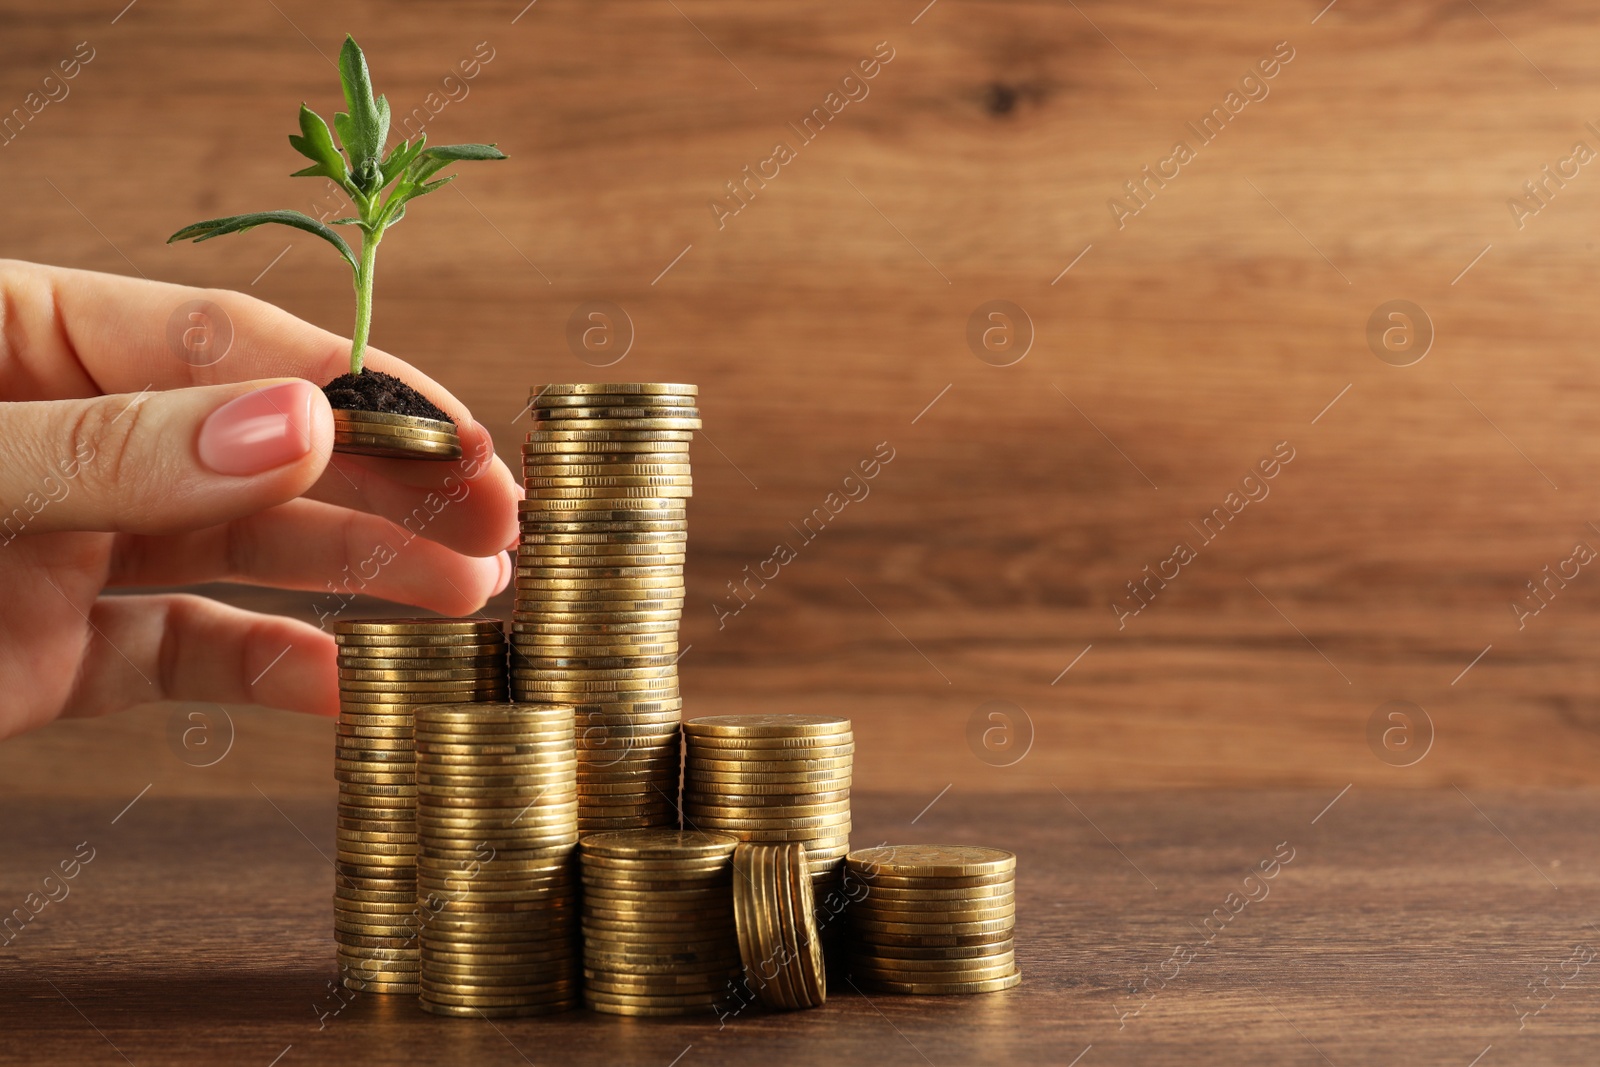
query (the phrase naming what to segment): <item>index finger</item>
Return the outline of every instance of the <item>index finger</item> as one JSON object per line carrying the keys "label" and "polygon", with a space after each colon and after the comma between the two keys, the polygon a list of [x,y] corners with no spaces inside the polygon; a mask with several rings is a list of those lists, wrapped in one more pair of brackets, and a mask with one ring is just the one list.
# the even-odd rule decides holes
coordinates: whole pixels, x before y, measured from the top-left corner
{"label": "index finger", "polygon": [[[348,369],[351,342],[257,298],[229,290],[195,288],[157,281],[0,259],[0,293],[5,294],[9,349],[3,372],[6,398],[43,400],[237,382],[278,377],[301,377],[321,386]],[[367,348],[365,366],[398,377],[432,400],[464,429],[474,424],[469,410],[444,387],[404,361],[375,348]],[[198,351],[183,344],[186,329],[209,331],[209,337]]]}

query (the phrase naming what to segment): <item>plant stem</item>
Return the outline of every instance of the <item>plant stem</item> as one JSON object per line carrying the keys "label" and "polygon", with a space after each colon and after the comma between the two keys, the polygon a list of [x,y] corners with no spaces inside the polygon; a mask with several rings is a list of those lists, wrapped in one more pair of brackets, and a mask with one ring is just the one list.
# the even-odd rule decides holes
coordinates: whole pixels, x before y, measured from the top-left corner
{"label": "plant stem", "polygon": [[363,238],[360,262],[355,278],[356,298],[356,320],[352,343],[350,367],[352,375],[362,373],[364,355],[370,330],[376,249],[381,236],[379,232],[367,231]]}

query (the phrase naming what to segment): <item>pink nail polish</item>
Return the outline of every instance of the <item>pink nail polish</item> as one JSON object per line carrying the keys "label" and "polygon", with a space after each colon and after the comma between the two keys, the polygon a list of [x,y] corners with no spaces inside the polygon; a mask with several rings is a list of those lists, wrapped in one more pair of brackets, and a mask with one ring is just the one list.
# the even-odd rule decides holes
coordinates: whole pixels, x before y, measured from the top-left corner
{"label": "pink nail polish", "polygon": [[269,386],[237,397],[211,413],[202,425],[198,441],[199,458],[206,468],[224,475],[245,476],[263,473],[301,458],[310,451],[315,387],[310,382],[296,381]]}

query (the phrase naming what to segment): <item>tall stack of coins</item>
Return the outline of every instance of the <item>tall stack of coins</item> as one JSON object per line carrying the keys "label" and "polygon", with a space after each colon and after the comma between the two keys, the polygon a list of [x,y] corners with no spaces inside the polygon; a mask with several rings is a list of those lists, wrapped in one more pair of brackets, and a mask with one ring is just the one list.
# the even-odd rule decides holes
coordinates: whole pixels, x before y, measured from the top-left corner
{"label": "tall stack of coins", "polygon": [[679,756],[678,624],[684,599],[682,568],[687,531],[685,501],[691,494],[688,447],[699,422],[695,385],[631,383],[550,385],[536,391],[529,406],[535,421],[523,447],[525,485],[513,620],[512,690],[517,700],[566,702],[578,707],[580,832],[675,825]]}
{"label": "tall stack of coins", "polygon": [[415,724],[418,828],[417,891],[425,915],[421,931],[420,993],[423,1009],[440,1015],[508,1017],[550,1013],[575,1007],[578,1000],[578,890],[573,853],[578,839],[574,717],[571,707],[546,704],[469,703],[417,707]]}
{"label": "tall stack of coins", "polygon": [[856,976],[882,992],[910,994],[948,994],[979,993],[1011,988],[1021,982],[1013,952],[1015,855],[1005,850],[975,846],[901,845],[855,850],[847,856],[846,886],[854,890],[853,882],[863,887],[850,907],[853,953],[851,968]]}
{"label": "tall stack of coins", "polygon": [[851,821],[849,797],[854,746],[850,719],[833,715],[772,714],[698,717],[684,723],[686,756],[683,810],[686,823],[694,828],[731,834],[746,842],[803,844],[813,878],[833,876],[849,848]]}
{"label": "tall stack of coins", "polygon": [[395,619],[338,622],[335,626],[341,706],[337,730],[335,777],[339,784],[334,922],[341,971],[347,987],[373,992],[417,993],[419,967],[416,865],[417,839],[413,709],[418,704],[505,698],[505,641],[500,622],[480,619]]}
{"label": "tall stack of coins", "polygon": [[734,915],[732,855],[738,840],[728,835],[669,830],[633,830],[585,835],[580,842],[583,881],[584,989],[586,1004],[597,1011],[626,1015],[679,1015],[715,1011],[741,967]]}
{"label": "tall stack of coins", "polygon": [[815,918],[813,887],[804,847],[798,843],[767,845],[741,842],[734,852],[733,897],[737,931],[745,975],[743,984],[767,1007],[781,1010],[820,1007],[826,996],[824,961]]}

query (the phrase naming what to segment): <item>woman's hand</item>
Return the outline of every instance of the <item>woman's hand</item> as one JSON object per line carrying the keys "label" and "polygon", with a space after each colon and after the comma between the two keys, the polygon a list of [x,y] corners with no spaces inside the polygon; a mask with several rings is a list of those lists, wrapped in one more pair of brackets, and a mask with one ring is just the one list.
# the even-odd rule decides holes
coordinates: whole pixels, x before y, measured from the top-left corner
{"label": "woman's hand", "polygon": [[[96,715],[162,699],[259,704],[330,715],[338,709],[332,635],[300,621],[241,610],[193,595],[101,595],[108,588],[233,581],[307,591],[307,608],[326,626],[357,591],[452,615],[472,612],[509,583],[521,489],[494,452],[491,436],[441,387],[394,357],[369,349],[365,365],[407,380],[457,420],[465,458],[451,464],[332,456],[333,416],[318,386],[348,369],[349,342],[246,295],[0,260],[0,519],[0,738],[33,728],[62,715]],[[184,307],[208,300],[214,329],[232,325],[227,354],[202,367],[173,339],[185,330]]]}

